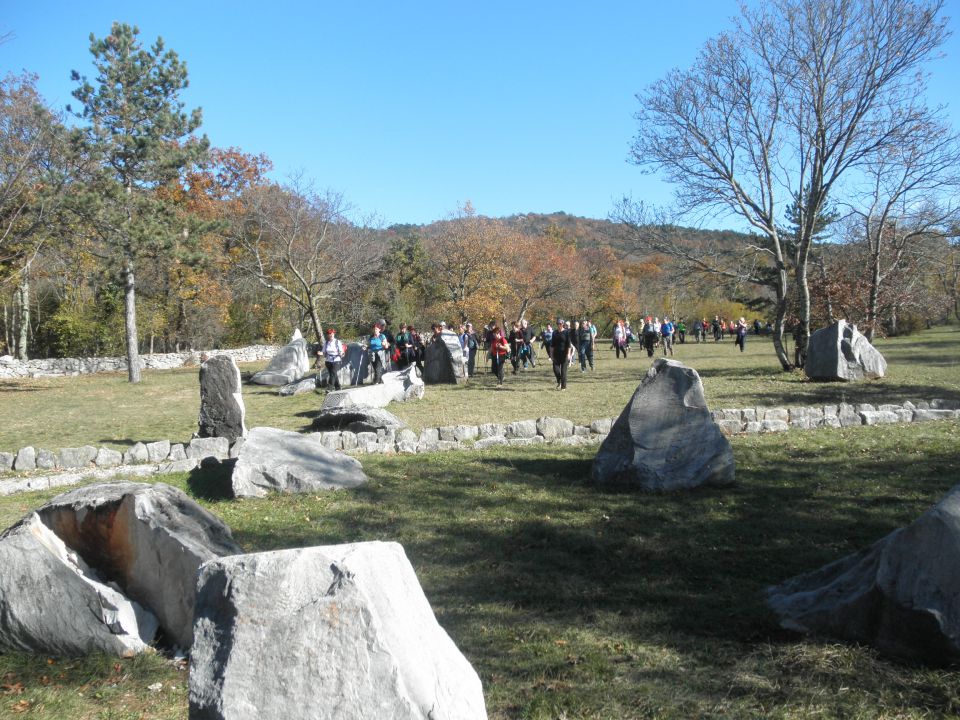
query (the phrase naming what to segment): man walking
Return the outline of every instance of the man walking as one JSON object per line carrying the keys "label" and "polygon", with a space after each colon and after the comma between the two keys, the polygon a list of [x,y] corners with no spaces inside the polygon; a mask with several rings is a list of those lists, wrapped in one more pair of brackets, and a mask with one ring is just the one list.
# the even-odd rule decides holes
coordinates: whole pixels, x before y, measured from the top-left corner
{"label": "man walking", "polygon": [[585,372],[588,363],[591,370],[594,370],[594,351],[593,347],[594,337],[590,321],[585,319],[581,324],[577,335],[578,350],[581,372]]}
{"label": "man walking", "polygon": [[567,370],[573,351],[575,341],[569,321],[565,325],[558,321],[558,328],[554,331],[551,341],[551,355],[554,373],[557,381],[557,390],[566,390],[567,384]]}

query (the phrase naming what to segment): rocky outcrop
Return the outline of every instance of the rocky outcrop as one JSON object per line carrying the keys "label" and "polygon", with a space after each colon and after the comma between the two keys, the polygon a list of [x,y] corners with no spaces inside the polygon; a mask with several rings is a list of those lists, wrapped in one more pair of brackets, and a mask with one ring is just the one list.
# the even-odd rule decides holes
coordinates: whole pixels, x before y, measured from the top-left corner
{"label": "rocky outcrop", "polygon": [[196,571],[204,561],[242,551],[233,541],[228,527],[177,489],[161,484],[150,485],[122,482],[86,486],[55,498],[0,535],[0,647],[65,656],[76,656],[98,651],[124,655],[138,653],[152,642],[159,626],[169,641],[185,649],[191,647]]}
{"label": "rocky outcrop", "polygon": [[283,386],[301,379],[310,371],[310,360],[307,342],[297,329],[290,343],[283,347],[271,360],[265,369],[253,375],[250,379],[250,383],[272,386]]}
{"label": "rocky outcrop", "polygon": [[477,674],[437,622],[400,544],[372,542],[252,554],[215,560],[202,567],[199,576],[195,628],[189,683],[190,717],[224,720],[249,717],[265,720],[400,718],[407,720],[479,720],[486,717],[482,687]]}
{"label": "rocky outcrop", "polygon": [[232,492],[235,497],[262,497],[273,491],[289,493],[309,492],[356,487],[368,481],[359,460],[325,448],[317,435],[306,435],[272,428],[261,427],[251,429],[238,454],[231,478]]}
{"label": "rocky outcrop", "polygon": [[841,320],[835,324],[812,333],[808,342],[807,358],[804,367],[805,374],[813,380],[826,381],[856,381],[883,377],[886,370],[886,361],[877,349],[853,326]]}
{"label": "rocky outcrop", "polygon": [[200,407],[198,423],[199,427],[198,435],[202,438],[211,437],[222,437],[232,442],[246,434],[245,419],[245,407],[242,396],[240,370],[231,356],[217,355],[207,360],[201,365],[199,374],[200,390]]}
{"label": "rocky outcrop", "polygon": [[844,558],[815,571],[795,577],[768,590],[768,604],[779,617],[781,625],[788,629],[868,644],[891,656],[939,664],[960,659],[960,547],[960,486],[956,486],[936,505],[906,527],[896,530],[862,552]]}
{"label": "rocky outcrop", "polygon": [[690,488],[702,485],[726,485],[735,482],[735,466],[732,450],[728,441],[712,418],[706,404],[701,381],[696,371],[676,361],[661,358],[656,360],[603,442],[591,467],[591,479],[598,484],[632,485],[648,490],[673,490]]}

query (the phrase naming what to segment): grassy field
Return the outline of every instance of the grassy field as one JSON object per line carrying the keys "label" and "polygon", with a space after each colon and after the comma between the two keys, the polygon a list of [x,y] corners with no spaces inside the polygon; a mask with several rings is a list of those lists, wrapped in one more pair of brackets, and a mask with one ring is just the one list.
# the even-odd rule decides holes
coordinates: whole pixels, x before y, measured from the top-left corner
{"label": "grassy field", "polygon": [[[5,422],[0,423],[0,450],[14,451],[28,444],[51,449],[89,444],[123,448],[135,442],[162,439],[186,441],[196,429],[199,400],[196,368],[172,371],[146,371],[142,383],[130,386],[124,373],[0,382],[0,404]],[[938,397],[960,399],[960,328],[942,327],[911,337],[879,341],[878,346],[889,362],[888,375],[882,380],[861,384],[813,383],[799,373],[782,373],[767,340],[749,337],[744,354],[737,351],[732,342],[678,345],[675,357],[700,372],[711,408],[859,402],[881,402]],[[564,417],[579,422],[618,415],[651,363],[643,351],[634,350],[626,360],[617,360],[605,342],[599,349],[595,371],[581,374],[577,367],[571,368],[569,390],[558,394],[548,363],[516,376],[508,374],[504,388],[497,390],[488,371],[463,386],[430,386],[423,401],[393,406],[389,409],[414,428],[462,423],[469,424],[550,416]],[[281,399],[273,388],[244,385],[248,427],[269,426],[295,430],[307,429],[322,400],[316,393]],[[253,365],[241,368],[246,373],[260,368]]]}
{"label": "grassy field", "polygon": [[[859,549],[915,518],[960,479],[959,421],[734,437],[738,484],[733,488],[669,494],[600,491],[585,482],[595,449],[544,446],[402,457],[363,457],[371,482],[355,491],[231,501],[212,496],[210,474],[166,476],[165,481],[181,487],[230,524],[239,543],[250,551],[368,540],[401,541],[439,619],[483,679],[489,715],[494,720],[677,718],[936,718],[960,716],[960,670],[906,665],[883,659],[870,649],[796,636],[779,629],[763,604],[763,588]],[[0,717],[107,719],[186,718],[187,671],[158,654],[127,661],[99,656],[77,661],[12,654],[0,655]],[[5,527],[55,492],[0,498],[0,527]]]}
{"label": "grassy field", "polygon": [[[440,621],[482,677],[490,717],[495,720],[674,718],[960,718],[960,669],[911,666],[880,658],[873,650],[782,632],[763,604],[763,588],[866,546],[913,519],[960,480],[959,421],[734,437],[738,484],[733,488],[666,495],[600,491],[586,482],[595,448],[532,447],[401,457],[362,457],[370,485],[348,492],[229,501],[212,494],[213,470],[160,478],[183,489],[233,526],[235,537],[248,551],[370,540],[401,541]],[[91,443],[121,447],[137,440],[189,438],[198,408],[196,370],[146,372],[143,384],[131,387],[120,374],[0,383],[0,450],[31,444],[50,448]],[[813,383],[779,371],[768,342],[750,338],[743,355],[729,343],[680,346],[675,356],[700,371],[711,407],[887,401],[938,397],[960,399],[960,331],[940,327],[922,335],[879,343],[890,364],[886,379],[855,385]],[[102,657],[74,660],[0,653],[0,716],[91,720],[182,719],[187,715],[187,674],[184,666],[156,653],[130,660]],[[414,427],[504,420],[552,415],[584,421],[618,414],[650,362],[638,352],[619,362],[604,348],[593,373],[572,372],[569,391],[558,393],[547,365],[515,377],[497,391],[486,373],[462,387],[430,387],[423,401],[390,408]],[[317,394],[281,399],[270,389],[244,386],[249,424],[305,429],[320,404]],[[0,498],[0,529],[57,493],[53,491]]]}

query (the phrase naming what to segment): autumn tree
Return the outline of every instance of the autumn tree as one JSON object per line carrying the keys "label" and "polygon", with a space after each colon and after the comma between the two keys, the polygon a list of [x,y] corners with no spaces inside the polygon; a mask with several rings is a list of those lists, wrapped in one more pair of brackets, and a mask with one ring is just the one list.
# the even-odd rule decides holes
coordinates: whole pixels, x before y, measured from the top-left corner
{"label": "autumn tree", "polygon": [[0,82],[0,281],[16,283],[13,311],[5,324],[8,344],[19,359],[27,359],[31,300],[31,271],[36,257],[45,243],[58,235],[55,226],[60,220],[59,213],[72,169],[66,132],[59,119],[45,104],[36,89],[36,76],[26,74],[5,76]]}
{"label": "autumn tree", "polygon": [[434,309],[441,317],[450,317],[459,321],[497,317],[502,312],[502,301],[509,289],[505,270],[511,247],[517,236],[500,221],[478,216],[471,204],[467,203],[445,222],[439,224],[425,240],[428,256],[428,270],[432,280],[442,289],[441,300]]}
{"label": "autumn tree", "polygon": [[90,49],[97,74],[93,84],[74,70],[72,77],[78,84],[72,95],[82,106],[77,116],[88,123],[84,130],[87,149],[97,162],[97,170],[86,180],[87,191],[76,205],[77,212],[87,219],[106,251],[106,259],[114,263],[124,282],[124,313],[129,382],[140,382],[140,371],[136,305],[136,272],[143,258],[168,255],[176,238],[190,239],[182,217],[157,192],[207,152],[207,139],[193,136],[202,121],[199,108],[187,114],[179,97],[188,84],[186,66],[173,51],[166,50],[160,37],[149,49],[140,45],[138,27],[115,22],[108,37],[100,39],[90,35]]}
{"label": "autumn tree", "polygon": [[298,309],[311,326],[317,343],[322,341],[325,317],[339,305],[349,303],[359,292],[366,278],[377,270],[384,249],[371,228],[352,222],[342,195],[331,191],[318,193],[300,179],[294,179],[287,185],[261,184],[250,187],[243,195],[244,210],[229,230],[229,238],[238,248],[236,259],[239,270]]}
{"label": "autumn tree", "polygon": [[529,313],[549,317],[558,310],[572,307],[576,298],[578,285],[584,279],[578,274],[577,251],[575,243],[568,239],[556,227],[549,227],[544,233],[536,235],[512,234],[507,241],[509,250],[508,259],[503,269],[507,293],[504,302],[512,317],[518,321],[525,319]]}
{"label": "autumn tree", "polygon": [[[809,328],[808,260],[817,217],[830,199],[837,201],[845,191],[844,183],[855,176],[872,156],[902,146],[930,112],[925,105],[922,67],[933,57],[947,35],[941,0],[777,0],[751,7],[744,6],[733,30],[708,42],[690,69],[673,71],[639,94],[638,133],[633,142],[631,157],[636,164],[661,172],[677,186],[676,197],[680,213],[733,214],[748,223],[757,233],[757,241],[742,249],[744,267],[761,261],[772,268],[776,301],[774,348],[784,370],[793,367],[783,344],[784,322],[791,299],[790,282],[797,283],[800,301],[797,336],[800,363],[804,361]],[[803,202],[798,209],[799,228],[790,253],[779,230],[785,207],[799,194]]]}

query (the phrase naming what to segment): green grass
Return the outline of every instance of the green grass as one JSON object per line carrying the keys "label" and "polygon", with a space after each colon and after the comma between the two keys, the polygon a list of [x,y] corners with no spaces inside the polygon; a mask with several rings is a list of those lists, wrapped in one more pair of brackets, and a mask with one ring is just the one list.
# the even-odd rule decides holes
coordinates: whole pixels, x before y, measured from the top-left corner
{"label": "green grass", "polygon": [[[146,371],[142,384],[130,385],[123,374],[8,381],[0,381],[0,404],[5,422],[0,423],[0,450],[15,451],[26,444],[52,449],[90,444],[122,448],[135,442],[162,439],[186,441],[196,429],[199,398],[196,368],[171,371]],[[737,351],[732,342],[678,345],[675,357],[700,372],[711,408],[859,402],[880,402],[937,397],[960,399],[960,329],[945,327],[908,337],[877,342],[889,363],[888,376],[878,381],[854,384],[809,382],[801,373],[781,373],[768,340],[748,337],[745,354]],[[495,390],[493,377],[486,371],[464,386],[429,386],[423,401],[391,406],[390,410],[414,428],[557,416],[581,422],[618,415],[651,363],[642,351],[634,350],[626,360],[616,360],[607,343],[600,344],[595,372],[583,374],[573,367],[567,392],[557,393],[550,365],[545,363],[516,377],[508,373],[505,388]],[[306,431],[322,400],[316,393],[281,399],[273,388],[244,385],[248,427],[267,426]],[[242,366],[247,373],[263,365]]]}
{"label": "green grass", "polygon": [[[439,620],[482,677],[490,719],[539,720],[562,718],[935,718],[960,716],[960,671],[901,664],[881,658],[872,650],[780,631],[762,600],[763,588],[864,547],[915,518],[960,479],[959,421],[734,437],[738,485],[667,495],[598,490],[586,482],[594,449],[539,446],[406,457],[362,457],[371,483],[351,491],[234,501],[211,498],[209,473],[169,476],[163,479],[188,491],[233,527],[236,540],[249,551],[371,540],[402,542]],[[0,685],[23,687],[18,695],[0,689],[0,717],[17,717],[16,702],[36,718],[186,718],[185,673],[158,655],[125,662],[107,658],[54,662],[13,653],[0,656]],[[0,498],[0,527],[5,527],[56,492]],[[164,684],[160,693],[146,689],[156,681]]]}
{"label": "green grass", "polygon": [[[184,489],[228,522],[247,551],[369,540],[402,542],[439,620],[480,673],[491,719],[616,718],[960,718],[960,670],[904,665],[882,658],[871,650],[780,631],[762,602],[762,588],[857,550],[912,520],[960,479],[959,421],[734,437],[738,484],[733,488],[666,495],[600,491],[585,483],[595,448],[538,447],[362,459],[371,484],[352,491],[228,502],[210,493],[213,470],[161,478]],[[0,382],[0,448],[12,450],[27,444],[52,448],[92,443],[122,447],[136,440],[187,439],[196,426],[197,369],[146,373],[144,383],[131,387],[121,375]],[[729,343],[679,346],[676,357],[700,371],[711,408],[883,401],[937,397],[960,399],[960,331],[940,327],[917,336],[878,343],[890,365],[886,379],[860,384],[811,383],[798,373],[780,373],[767,341],[750,338],[743,355]],[[72,660],[0,654],[0,717],[161,719],[186,717],[186,672],[160,654],[125,660],[103,657]],[[552,415],[584,421],[618,414],[650,363],[639,351],[619,361],[604,347],[594,373],[571,372],[569,391],[557,394],[548,365],[507,380],[506,388],[497,391],[487,373],[465,386],[430,386],[424,400],[390,408],[414,427],[507,420]],[[272,389],[244,386],[249,424],[305,430],[321,402],[317,394],[280,399]],[[0,529],[58,493],[51,491],[0,498]]]}

